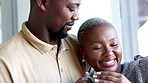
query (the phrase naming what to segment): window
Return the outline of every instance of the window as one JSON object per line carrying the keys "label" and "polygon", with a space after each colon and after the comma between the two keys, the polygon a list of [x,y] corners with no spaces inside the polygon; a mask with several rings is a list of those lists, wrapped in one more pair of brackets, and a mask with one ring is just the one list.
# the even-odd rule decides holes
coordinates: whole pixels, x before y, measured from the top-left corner
{"label": "window", "polygon": [[2,42],[2,31],[1,18],[1,0],[0,2],[0,45]]}
{"label": "window", "polygon": [[0,43],[0,44],[6,41],[11,37],[12,37],[12,36],[16,31],[17,26],[16,28],[17,24],[16,25],[17,20],[16,16],[17,17],[16,11],[17,13],[16,8],[16,4],[13,3],[16,3],[17,0],[0,0],[0,4],[1,2],[0,6],[0,10],[1,16],[0,14],[1,19],[0,17],[1,22],[0,23],[1,23],[0,26],[1,31],[0,34],[1,32],[0,37],[1,37],[0,41],[3,41],[1,42]]}
{"label": "window", "polygon": [[112,16],[111,9],[111,0],[82,0],[82,3],[79,9],[79,11],[80,17],[78,21],[77,20],[75,24],[72,29],[72,30],[69,31],[70,35],[71,34],[77,35],[77,32],[80,26],[85,20],[90,18],[93,17],[100,17],[112,22],[112,18],[111,14]]}
{"label": "window", "polygon": [[147,11],[148,5],[148,0],[138,0],[138,7],[139,19],[139,23],[140,27],[139,25],[140,28],[146,21],[147,19],[148,21],[148,9]]}
{"label": "window", "polygon": [[138,15],[138,11],[137,13],[138,7],[138,0],[120,0],[121,14],[121,18],[122,34],[122,38],[123,42],[122,40],[123,48],[123,57],[125,62],[129,61],[134,60],[134,56],[139,54],[138,45],[137,34],[138,28],[139,30]]}
{"label": "window", "polygon": [[139,21],[138,19],[139,24],[138,37],[139,52],[140,55],[144,56],[148,56],[148,36],[147,38],[148,34],[148,9],[147,11],[148,5],[148,0],[138,0],[138,11]]}

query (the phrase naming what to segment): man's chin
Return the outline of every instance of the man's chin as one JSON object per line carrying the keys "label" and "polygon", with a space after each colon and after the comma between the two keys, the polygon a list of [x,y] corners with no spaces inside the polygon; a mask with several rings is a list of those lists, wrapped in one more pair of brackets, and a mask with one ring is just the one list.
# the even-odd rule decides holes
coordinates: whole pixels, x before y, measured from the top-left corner
{"label": "man's chin", "polygon": [[68,34],[67,32],[62,32],[64,31],[60,32],[59,37],[60,39],[65,38],[69,35]]}

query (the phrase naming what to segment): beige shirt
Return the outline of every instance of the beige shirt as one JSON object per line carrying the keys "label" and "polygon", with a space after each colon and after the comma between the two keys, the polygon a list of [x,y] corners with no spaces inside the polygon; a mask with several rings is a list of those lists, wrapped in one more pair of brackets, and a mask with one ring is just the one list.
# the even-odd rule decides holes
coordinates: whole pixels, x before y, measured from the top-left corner
{"label": "beige shirt", "polygon": [[[62,40],[62,47],[58,57],[58,61],[56,59],[56,51],[57,47],[53,45],[50,45],[40,40],[36,37],[26,28],[25,23],[22,26],[22,30],[5,43],[0,46],[0,83],[73,83],[83,74],[82,69],[80,65],[78,58],[77,60],[78,50],[78,46],[76,41],[76,37],[72,35],[70,35],[66,38]],[[59,69],[58,67],[59,64]]]}

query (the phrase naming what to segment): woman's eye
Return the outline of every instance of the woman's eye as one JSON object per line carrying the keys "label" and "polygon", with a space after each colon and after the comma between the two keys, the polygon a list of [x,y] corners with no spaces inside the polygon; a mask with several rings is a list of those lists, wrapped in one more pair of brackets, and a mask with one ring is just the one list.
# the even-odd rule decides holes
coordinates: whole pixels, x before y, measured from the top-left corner
{"label": "woman's eye", "polygon": [[103,47],[95,47],[94,50],[98,50],[102,48]]}

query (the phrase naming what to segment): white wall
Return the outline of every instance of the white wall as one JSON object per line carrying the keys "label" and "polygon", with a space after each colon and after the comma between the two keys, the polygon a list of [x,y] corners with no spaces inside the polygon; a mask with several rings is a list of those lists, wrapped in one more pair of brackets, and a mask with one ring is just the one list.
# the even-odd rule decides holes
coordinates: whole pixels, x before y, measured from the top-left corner
{"label": "white wall", "polygon": [[121,2],[120,7],[121,5],[122,20],[121,18],[122,24],[122,39],[123,47],[124,57],[125,55],[124,60],[129,61],[134,60],[134,56],[140,53],[137,52],[139,52],[138,49],[137,32],[139,27],[137,26],[139,25],[138,20],[138,11],[137,13],[138,7],[137,5],[138,1],[136,0],[120,0]]}
{"label": "white wall", "polygon": [[28,20],[29,13],[30,9],[30,0],[17,0],[17,13],[18,19],[17,17],[18,23],[17,21],[18,28],[18,32],[20,30],[23,22]]}
{"label": "white wall", "polygon": [[1,19],[0,17],[1,21],[1,28],[2,32],[1,30],[2,33],[0,35],[2,38],[2,40],[0,41],[4,42],[10,38],[13,34],[12,30],[13,32],[13,21],[14,23],[13,18],[13,14],[12,10],[13,12],[12,6],[13,8],[12,4],[12,0],[1,0]]}
{"label": "white wall", "polygon": [[146,21],[146,23],[139,28],[138,33],[138,40],[139,50],[139,54],[145,57],[148,56],[148,36],[147,38],[148,34],[148,21]]}
{"label": "white wall", "polygon": [[2,32],[1,19],[1,0],[0,1],[0,43],[2,43]]}
{"label": "white wall", "polygon": [[111,9],[111,4],[110,0],[82,0],[82,3],[79,10],[80,19],[76,22],[72,30],[68,32],[76,35],[77,35],[77,32],[80,26],[85,20],[90,18],[93,17],[100,17],[105,19],[111,22],[112,22]]}

